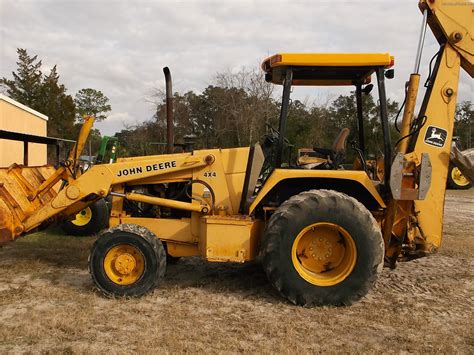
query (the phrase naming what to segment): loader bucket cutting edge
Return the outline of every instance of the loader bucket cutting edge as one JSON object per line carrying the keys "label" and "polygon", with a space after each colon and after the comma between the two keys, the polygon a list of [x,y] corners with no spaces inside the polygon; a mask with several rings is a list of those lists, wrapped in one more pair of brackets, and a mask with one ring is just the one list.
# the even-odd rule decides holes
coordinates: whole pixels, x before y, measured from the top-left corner
{"label": "loader bucket cutting edge", "polygon": [[55,172],[54,166],[25,167],[14,164],[7,168],[0,168],[0,244],[4,244],[17,238],[23,231],[23,221],[45,204],[52,200],[57,194],[59,186],[55,186],[31,201],[28,198],[43,182]]}
{"label": "loader bucket cutting edge", "polygon": [[468,178],[472,182],[474,182],[474,148],[468,149],[461,152],[456,146],[452,147],[451,158],[464,176]]}

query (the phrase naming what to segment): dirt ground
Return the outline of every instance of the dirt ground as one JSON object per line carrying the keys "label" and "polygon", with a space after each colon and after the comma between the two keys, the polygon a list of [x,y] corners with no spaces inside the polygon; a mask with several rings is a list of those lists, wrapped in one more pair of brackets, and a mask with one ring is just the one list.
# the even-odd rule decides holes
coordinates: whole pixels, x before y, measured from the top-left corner
{"label": "dirt ground", "polygon": [[11,352],[178,352],[305,352],[417,352],[474,353],[474,232],[474,189],[467,191],[449,191],[446,204],[445,239],[438,254],[398,265],[396,270],[385,269],[376,287],[365,299],[351,307],[300,308],[289,304],[272,289],[258,264],[240,265],[225,265],[207,264],[193,257],[168,267],[166,281],[153,293],[140,299],[107,299],[95,292],[87,270],[87,257],[93,238],[77,238],[64,236],[57,230],[30,235],[0,249],[0,353]]}

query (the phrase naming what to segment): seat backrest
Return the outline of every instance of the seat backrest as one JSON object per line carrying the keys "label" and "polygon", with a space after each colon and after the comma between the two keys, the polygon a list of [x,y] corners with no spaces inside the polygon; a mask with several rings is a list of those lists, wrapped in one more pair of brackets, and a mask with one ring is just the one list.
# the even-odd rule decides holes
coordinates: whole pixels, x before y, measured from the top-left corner
{"label": "seat backrest", "polygon": [[255,189],[257,181],[260,175],[265,159],[261,146],[257,143],[254,147],[251,147],[249,154],[249,160],[247,165],[247,169],[245,177],[240,206],[239,213],[246,214],[252,201],[251,202],[251,198]]}
{"label": "seat backrest", "polygon": [[348,128],[343,128],[338,135],[335,140],[332,146],[332,149],[336,154],[345,151],[345,150],[347,139],[350,133],[350,129]]}

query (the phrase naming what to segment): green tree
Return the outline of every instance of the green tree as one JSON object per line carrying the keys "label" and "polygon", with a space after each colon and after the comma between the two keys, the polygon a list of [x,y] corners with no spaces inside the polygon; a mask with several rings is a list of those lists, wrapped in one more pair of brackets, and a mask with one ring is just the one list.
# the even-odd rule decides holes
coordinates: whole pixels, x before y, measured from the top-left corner
{"label": "green tree", "polygon": [[312,147],[311,127],[313,122],[311,114],[306,104],[298,100],[294,100],[289,107],[286,138],[287,138],[289,142],[297,148],[306,147]]}
{"label": "green tree", "polygon": [[[353,92],[349,95],[341,95],[332,102],[329,108],[329,113],[327,132],[331,137],[331,141],[325,144],[331,144],[341,129],[346,127],[352,130],[348,140],[358,142],[358,134],[357,113],[355,93]],[[364,124],[366,155],[372,157],[381,156],[383,153],[383,136],[380,118],[380,111],[379,106],[374,100],[373,95],[362,95],[362,101]],[[392,143],[394,145],[397,134],[393,122],[399,107],[398,103],[388,99],[387,102],[388,118],[390,122],[390,132]],[[350,148],[347,152],[351,152]]]}
{"label": "green tree", "polygon": [[455,118],[454,135],[461,137],[461,146],[465,149],[473,147],[474,134],[473,130],[474,122],[474,113],[471,101],[464,101],[457,104]]}
{"label": "green tree", "polygon": [[101,91],[90,88],[81,89],[75,96],[74,101],[76,107],[76,117],[78,122],[82,122],[83,116],[88,115],[94,116],[96,121],[102,121],[107,118],[107,113],[111,111],[111,106],[110,106],[108,97],[104,95]]}
{"label": "green tree", "polygon": [[7,89],[6,92],[9,97],[23,104],[41,112],[41,91],[43,75],[41,71],[42,62],[35,56],[31,57],[25,49],[19,48],[17,50],[18,55],[17,70],[16,72],[12,72],[13,80],[3,77],[0,81]]}
{"label": "green tree", "polygon": [[50,74],[44,77],[42,81],[40,101],[41,112],[48,116],[48,135],[50,136],[71,139],[76,139],[74,126],[75,112],[75,105],[72,97],[66,93],[67,90],[64,85],[59,83],[59,76],[57,72],[56,65],[51,70]]}
{"label": "green tree", "polygon": [[[218,73],[214,83],[199,94],[189,92],[183,95],[175,92],[174,97],[175,142],[179,142],[186,134],[193,134],[197,136],[196,148],[228,147],[245,146],[256,143],[266,131],[267,124],[277,129],[280,104],[273,96],[273,85],[266,83],[261,73],[243,70],[236,73]],[[350,141],[358,141],[358,125],[355,92],[348,95],[341,95],[331,102],[323,105],[309,105],[305,102],[297,100],[292,101],[289,108],[286,136],[293,148],[293,154],[298,148],[309,147],[330,148],[342,128],[347,127],[351,129]],[[383,155],[384,148],[379,105],[371,95],[363,95],[363,113],[367,155],[372,158]],[[157,130],[161,141],[165,143],[166,119],[166,110],[163,92],[161,92],[155,118]],[[395,101],[387,100],[392,145],[399,137],[394,127],[393,122],[399,106]],[[136,128],[136,132],[144,136],[142,129],[151,125],[147,123]],[[348,147],[348,159],[353,158],[354,152]]]}
{"label": "green tree", "polygon": [[[175,143],[183,142],[185,136],[191,135],[198,136],[198,131],[197,113],[199,110],[199,106],[201,102],[198,95],[191,91],[184,94],[174,93],[173,99],[174,117],[174,129]],[[166,143],[166,108],[164,96],[161,101],[157,106],[157,110],[155,115],[156,125],[157,127],[155,139],[160,142]]]}
{"label": "green tree", "polygon": [[[174,93],[174,110],[175,142],[181,142],[184,136],[192,134],[196,136],[196,148],[228,147],[245,146],[256,143],[264,133],[266,124],[275,125],[278,117],[278,106],[272,98],[272,86],[264,81],[263,76],[259,71],[248,71],[244,69],[236,73],[227,72],[217,74],[214,84],[209,86],[200,94],[189,92],[183,95]],[[164,96],[161,91],[158,96],[159,100],[155,117],[161,132],[165,132],[166,122],[166,109]],[[164,143],[165,139],[163,134],[162,138]]]}
{"label": "green tree", "polygon": [[75,105],[72,97],[67,94],[67,90],[65,86],[59,82],[59,75],[55,65],[47,76],[41,72],[41,60],[38,60],[37,56],[30,56],[25,49],[17,48],[18,55],[17,70],[12,73],[13,80],[2,78],[1,83],[8,88],[6,94],[13,99],[38,111],[48,116],[48,135],[63,138],[74,139],[74,129]]}
{"label": "green tree", "polygon": [[114,135],[118,138],[120,146],[120,156],[139,156],[153,154],[164,154],[164,144],[159,144],[164,142],[161,137],[167,135],[160,128],[157,122],[153,121],[147,121],[132,127],[127,127]]}

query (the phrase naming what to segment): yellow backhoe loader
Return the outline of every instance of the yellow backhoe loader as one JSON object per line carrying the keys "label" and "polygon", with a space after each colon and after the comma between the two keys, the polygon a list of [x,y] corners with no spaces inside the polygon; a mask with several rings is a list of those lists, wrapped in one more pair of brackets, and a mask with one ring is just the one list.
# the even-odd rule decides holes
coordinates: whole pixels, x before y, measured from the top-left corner
{"label": "yellow backhoe loader", "polygon": [[[199,256],[211,262],[248,262],[260,256],[266,273],[273,286],[292,303],[302,305],[333,305],[350,304],[364,296],[375,281],[385,262],[393,267],[397,259],[419,257],[437,250],[442,240],[443,209],[460,69],[474,76],[473,18],[472,3],[468,1],[421,0],[418,4],[424,16],[414,72],[409,79],[400,137],[393,155],[390,139],[384,76],[391,77],[394,59],[389,53],[328,54],[308,53],[281,53],[266,59],[262,65],[267,81],[283,86],[283,92],[279,128],[269,132],[263,145],[242,148],[197,150],[183,153],[118,159],[116,163],[96,165],[81,175],[78,166],[78,159],[94,119],[86,118],[75,148],[57,170],[47,167],[27,168],[16,165],[0,171],[0,241],[6,242],[50,223],[54,223],[73,215],[95,201],[109,195],[113,196],[109,229],[100,235],[91,249],[89,267],[94,283],[104,294],[114,296],[138,296],[150,291],[159,284],[165,272],[167,254],[172,257]],[[358,99],[373,75],[377,80],[384,151],[383,181],[373,181],[362,164],[360,170],[340,170],[339,166],[344,158],[344,130],[331,149],[320,149],[328,158],[329,163],[307,169],[284,162],[286,123],[292,85],[344,85],[355,86]],[[418,73],[425,32],[428,24],[440,44],[420,112],[415,117],[414,112],[420,77]],[[365,160],[363,117],[359,114],[358,149]],[[168,143],[172,147],[172,134],[168,134]]]}

